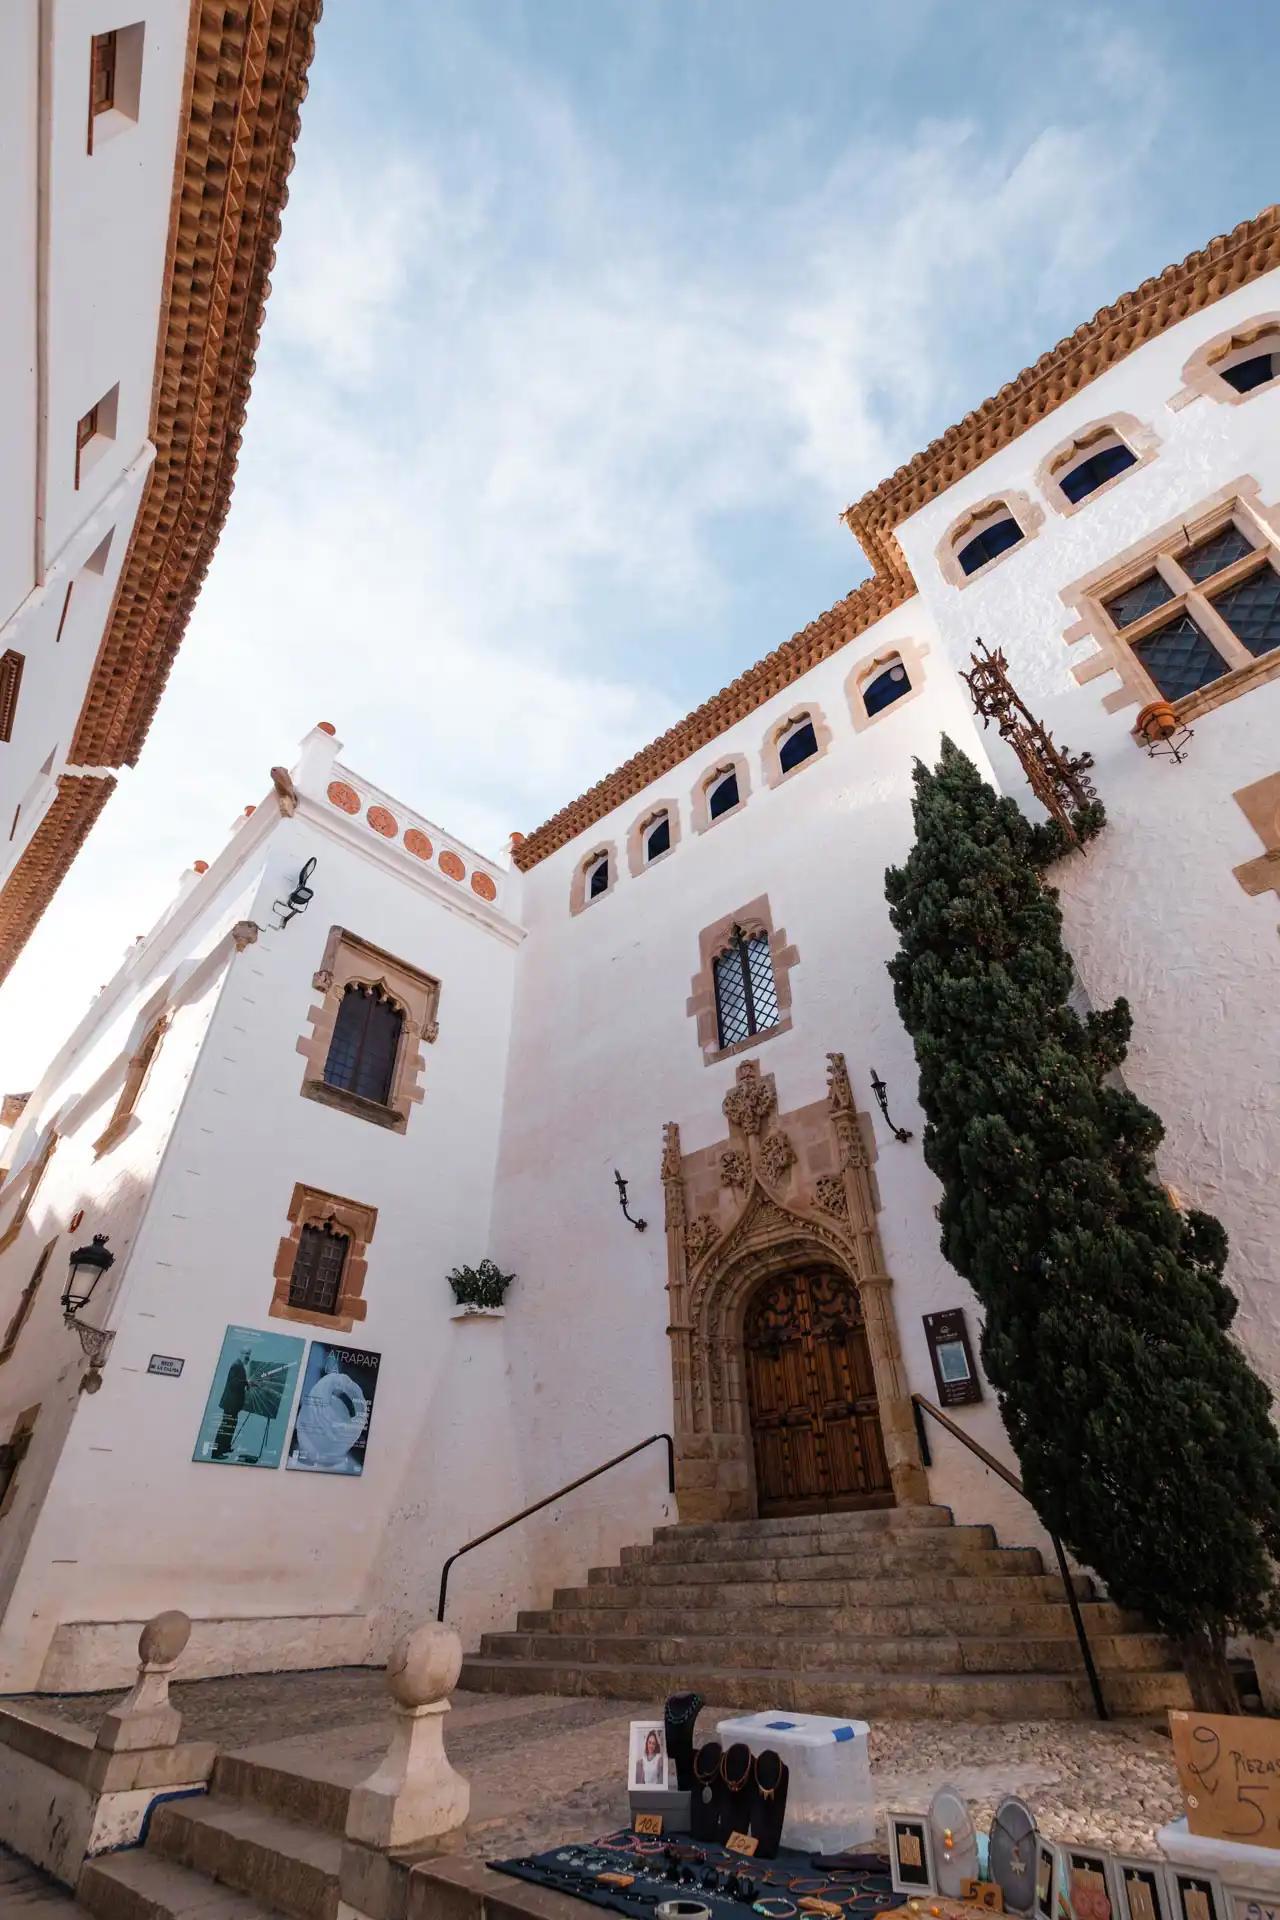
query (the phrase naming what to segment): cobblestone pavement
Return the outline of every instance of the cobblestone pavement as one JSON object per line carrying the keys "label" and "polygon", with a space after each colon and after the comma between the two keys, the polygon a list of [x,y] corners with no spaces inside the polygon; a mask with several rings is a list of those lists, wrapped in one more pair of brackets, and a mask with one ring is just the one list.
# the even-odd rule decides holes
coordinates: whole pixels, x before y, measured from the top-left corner
{"label": "cobblestone pavement", "polygon": [[[971,1800],[980,1829],[987,1827],[994,1802],[1006,1791],[1023,1794],[1049,1838],[1079,1840],[1139,1854],[1155,1853],[1154,1832],[1181,1809],[1169,1740],[1163,1733],[1135,1723],[1030,1722],[998,1725],[931,1721],[883,1722],[872,1727],[870,1751],[878,1819],[889,1809],[923,1808],[939,1785],[952,1783]],[[593,1838],[627,1820],[624,1761],[628,1720],[653,1715],[652,1703],[458,1692],[445,1730],[451,1759],[473,1782],[473,1819],[467,1847],[474,1853],[497,1857],[570,1838]],[[257,1747],[269,1739],[282,1762],[350,1784],[370,1771],[382,1747],[386,1698],[381,1670],[349,1669],[317,1673],[235,1677],[180,1684],[172,1689],[188,1738],[213,1740],[222,1748]],[[41,1700],[40,1705],[85,1725],[93,1725],[117,1694]],[[704,1708],[700,1725],[709,1736],[720,1713]]]}
{"label": "cobblestone pavement", "polygon": [[27,1915],[39,1920],[84,1920],[83,1910],[77,1906],[69,1894],[0,1846],[0,1913],[8,1920],[20,1920]]}

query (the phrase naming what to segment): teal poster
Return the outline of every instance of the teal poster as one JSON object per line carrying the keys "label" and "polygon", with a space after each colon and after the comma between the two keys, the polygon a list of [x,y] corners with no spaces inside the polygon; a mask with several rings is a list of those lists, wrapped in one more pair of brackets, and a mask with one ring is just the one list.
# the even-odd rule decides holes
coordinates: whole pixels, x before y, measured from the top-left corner
{"label": "teal poster", "polygon": [[276,1468],[281,1460],[298,1373],[305,1344],[303,1339],[239,1326],[227,1326],[193,1455],[194,1461],[239,1466]]}

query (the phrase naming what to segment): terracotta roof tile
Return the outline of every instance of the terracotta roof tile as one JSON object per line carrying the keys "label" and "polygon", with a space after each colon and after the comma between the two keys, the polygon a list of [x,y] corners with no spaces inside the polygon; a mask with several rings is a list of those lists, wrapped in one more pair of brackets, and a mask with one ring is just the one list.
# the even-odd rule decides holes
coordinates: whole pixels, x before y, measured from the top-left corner
{"label": "terracotta roof tile", "polygon": [[47,906],[116,783],[112,775],[59,776],[55,797],[0,892],[0,982],[4,979]]}

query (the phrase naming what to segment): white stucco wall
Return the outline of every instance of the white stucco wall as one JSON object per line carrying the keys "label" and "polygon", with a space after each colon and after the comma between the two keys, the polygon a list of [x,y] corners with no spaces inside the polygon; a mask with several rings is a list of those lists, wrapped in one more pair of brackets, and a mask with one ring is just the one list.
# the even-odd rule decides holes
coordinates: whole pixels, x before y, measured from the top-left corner
{"label": "white stucco wall", "polygon": [[[1171,411],[1185,362],[1204,341],[1280,307],[1280,272],[1254,282],[1140,349],[904,524],[898,536],[950,656],[964,665],[977,635],[1004,649],[1017,690],[1060,743],[1095,755],[1097,789],[1108,810],[1109,827],[1087,854],[1057,867],[1067,939],[1089,998],[1098,1006],[1127,995],[1136,1019],[1125,1079],[1166,1123],[1160,1171],[1188,1202],[1218,1214],[1233,1240],[1228,1278],[1240,1297],[1239,1335],[1273,1388],[1280,1387],[1280,1296],[1275,1277],[1275,1248],[1280,1239],[1280,1048],[1276,1040],[1277,915],[1274,895],[1246,896],[1231,871],[1263,850],[1232,793],[1280,769],[1280,680],[1261,686],[1198,718],[1185,764],[1149,759],[1133,737],[1134,705],[1108,714],[1103,699],[1121,686],[1113,671],[1080,686],[1070,668],[1096,651],[1091,640],[1069,647],[1061,636],[1076,618],[1061,591],[1242,476],[1253,476],[1266,507],[1280,502],[1280,392],[1264,391],[1242,404],[1218,404],[1204,396]],[[960,591],[941,579],[933,549],[966,509],[1011,488],[1039,496],[1033,475],[1040,460],[1078,427],[1117,411],[1132,414],[1160,439],[1156,457],[1065,518],[1048,508],[1041,530]],[[998,740],[992,752],[1003,785],[1036,811],[1024,777]]]}

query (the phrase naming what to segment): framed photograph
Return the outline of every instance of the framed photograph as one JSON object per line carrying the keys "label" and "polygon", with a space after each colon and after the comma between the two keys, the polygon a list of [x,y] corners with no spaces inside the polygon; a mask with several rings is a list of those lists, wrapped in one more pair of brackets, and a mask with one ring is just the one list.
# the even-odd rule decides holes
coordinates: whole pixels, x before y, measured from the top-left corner
{"label": "framed photograph", "polygon": [[1060,1887],[1063,1883],[1063,1868],[1058,1849],[1052,1842],[1038,1836],[1036,1846],[1035,1875],[1035,1891],[1032,1911],[1036,1920],[1057,1920]]}
{"label": "framed photograph", "polygon": [[280,1464],[289,1415],[305,1344],[300,1338],[230,1324],[225,1330],[193,1454],[193,1461],[230,1466],[274,1468]]}
{"label": "framed photograph", "polygon": [[1171,1920],[1164,1862],[1149,1859],[1114,1856],[1113,1867],[1117,1920]]}
{"label": "framed photograph", "polygon": [[285,1469],[358,1477],[362,1474],[380,1366],[380,1355],[355,1347],[313,1340],[310,1346]]}
{"label": "framed photograph", "polygon": [[1217,1874],[1171,1864],[1166,1867],[1166,1883],[1169,1899],[1167,1920],[1232,1920],[1232,1907]]}
{"label": "framed photograph", "polygon": [[1059,1849],[1065,1867],[1068,1908],[1073,1920],[1113,1920],[1118,1905],[1112,1873],[1112,1856],[1103,1849],[1066,1846]]}
{"label": "framed photograph", "polygon": [[669,1758],[666,1746],[664,1724],[660,1721],[632,1721],[630,1727],[628,1774],[628,1785],[631,1790],[646,1789],[668,1790],[669,1785]]}
{"label": "framed photograph", "polygon": [[887,1817],[890,1863],[891,1886],[894,1892],[908,1895],[936,1891],[933,1853],[928,1816],[903,1813],[889,1813]]}

